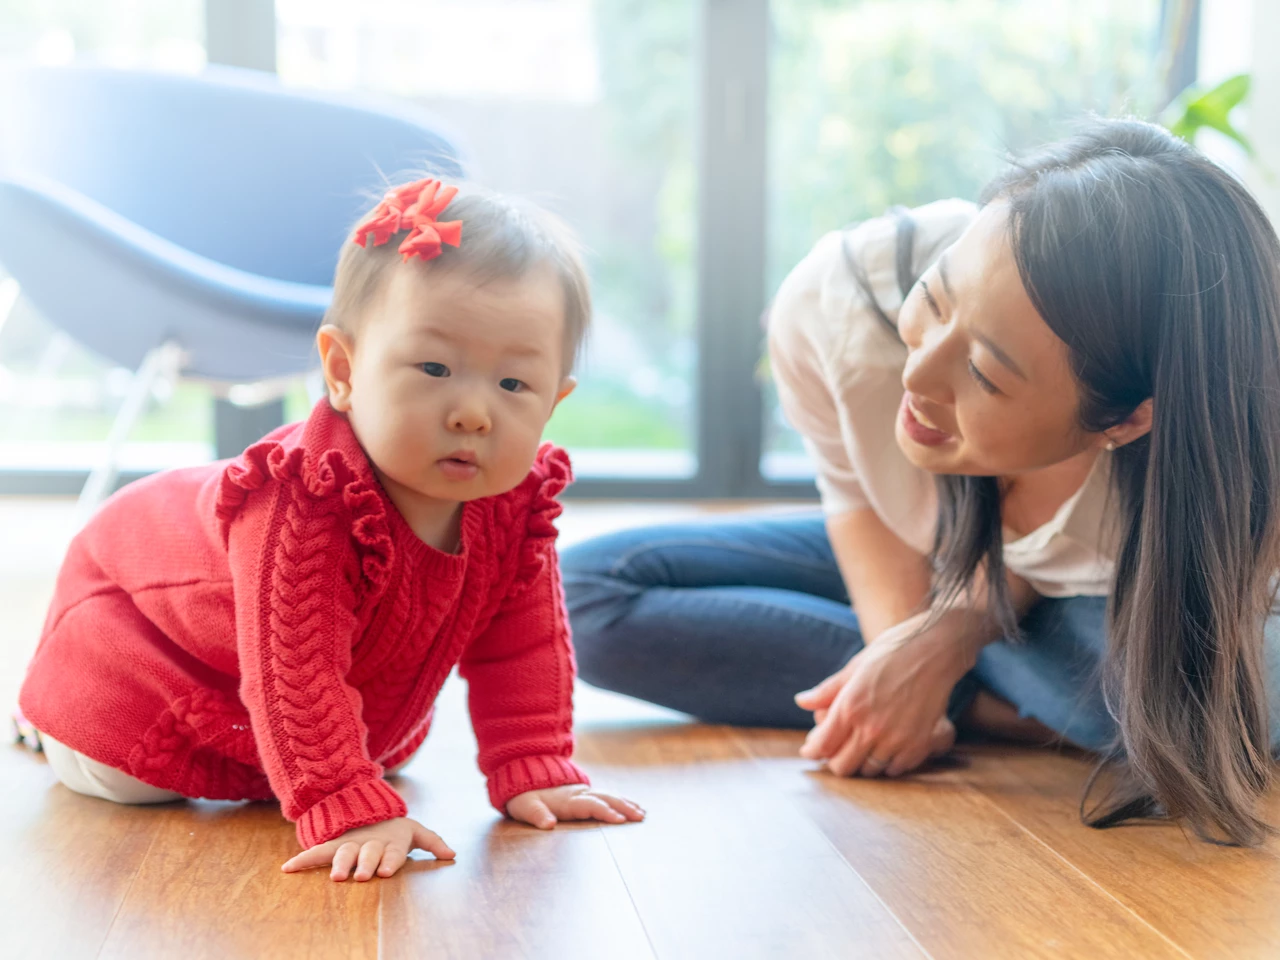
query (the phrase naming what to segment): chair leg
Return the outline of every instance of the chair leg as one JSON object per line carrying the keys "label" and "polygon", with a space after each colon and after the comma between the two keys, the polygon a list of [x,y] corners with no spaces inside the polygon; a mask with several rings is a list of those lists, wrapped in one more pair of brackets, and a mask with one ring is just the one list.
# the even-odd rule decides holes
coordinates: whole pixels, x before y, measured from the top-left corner
{"label": "chair leg", "polygon": [[77,502],[75,524],[77,529],[83,526],[114,487],[118,474],[118,461],[120,450],[146,409],[148,399],[156,384],[163,381],[174,382],[182,364],[182,351],[176,343],[168,342],[149,351],[133,378],[127,393],[107,437],[103,457],[91,472]]}

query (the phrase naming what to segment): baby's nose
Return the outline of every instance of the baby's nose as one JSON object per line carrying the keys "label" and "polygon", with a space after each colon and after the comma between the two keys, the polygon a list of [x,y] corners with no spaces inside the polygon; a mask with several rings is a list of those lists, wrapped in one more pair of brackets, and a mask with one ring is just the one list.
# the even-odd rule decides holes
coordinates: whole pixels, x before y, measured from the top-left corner
{"label": "baby's nose", "polygon": [[450,416],[449,421],[450,428],[456,432],[466,433],[487,434],[491,428],[491,421],[486,411],[480,404],[472,403],[466,403],[457,405]]}

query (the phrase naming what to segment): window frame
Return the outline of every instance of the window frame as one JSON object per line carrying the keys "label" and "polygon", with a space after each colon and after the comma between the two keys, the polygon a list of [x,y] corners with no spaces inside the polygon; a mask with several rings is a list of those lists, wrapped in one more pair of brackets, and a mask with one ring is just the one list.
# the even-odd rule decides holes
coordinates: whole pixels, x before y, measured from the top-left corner
{"label": "window frame", "polygon": [[[817,496],[811,480],[769,480],[762,472],[764,397],[756,374],[765,336],[761,319],[769,298],[765,285],[768,174],[768,112],[771,41],[770,0],[690,0],[698,4],[697,46],[697,347],[695,395],[697,472],[687,480],[584,476],[569,489],[573,497],[596,499],[810,499]],[[274,0],[206,0],[207,61],[275,71],[276,24]],[[1170,96],[1195,79],[1201,0],[1161,0],[1161,36],[1172,31],[1172,18],[1187,11],[1189,24],[1179,41],[1169,72]],[[87,470],[34,471],[0,468],[0,494],[76,494],[87,477]],[[234,455],[262,434],[263,412],[216,401],[218,456]],[[142,476],[126,472],[119,477],[122,484]]]}

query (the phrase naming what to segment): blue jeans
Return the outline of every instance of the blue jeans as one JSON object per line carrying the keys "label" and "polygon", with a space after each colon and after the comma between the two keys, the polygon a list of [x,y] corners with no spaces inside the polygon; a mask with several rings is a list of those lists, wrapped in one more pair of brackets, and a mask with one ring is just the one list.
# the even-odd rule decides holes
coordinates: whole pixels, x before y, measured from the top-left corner
{"label": "blue jeans", "polygon": [[[864,644],[820,514],[640,529],[606,536],[567,550],[561,561],[580,674],[588,683],[691,714],[708,722],[754,726],[809,727],[813,716],[795,705],[793,697],[841,668]],[[1080,746],[1100,750],[1111,742],[1117,730],[1101,696],[1099,670],[1105,651],[1105,598],[1081,597],[1040,602],[1022,622],[1023,639],[1016,643],[1000,641],[987,646],[961,688],[985,688]]]}

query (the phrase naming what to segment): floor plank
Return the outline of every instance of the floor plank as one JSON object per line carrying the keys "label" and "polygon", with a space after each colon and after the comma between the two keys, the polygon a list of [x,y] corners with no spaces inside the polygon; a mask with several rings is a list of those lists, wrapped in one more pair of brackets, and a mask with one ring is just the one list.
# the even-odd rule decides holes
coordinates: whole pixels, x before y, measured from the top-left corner
{"label": "floor plank", "polygon": [[97,955],[156,835],[154,822],[123,806],[79,797],[58,784],[44,759],[18,746],[0,747],[0,847],[5,853],[5,866],[0,872],[0,956],[7,958],[79,958]]}
{"label": "floor plank", "polygon": [[[1155,928],[1195,957],[1274,958],[1280,950],[1280,841],[1274,839],[1261,850],[1232,849],[1205,844],[1173,825],[1144,825],[1098,832],[1081,824],[1077,811],[1081,790],[1092,764],[1084,757],[989,746],[970,750],[971,767],[958,773],[1028,831]],[[1280,794],[1272,793],[1265,807],[1270,823],[1280,822]]]}
{"label": "floor plank", "polygon": [[651,958],[654,953],[604,838],[605,831],[634,831],[644,826],[560,825],[550,832],[503,820],[490,806],[475,760],[475,740],[466,720],[462,683],[452,676],[438,701],[435,725],[425,745],[395,784],[410,806],[410,815],[440,834],[459,856],[452,864],[420,859],[401,877],[383,885],[382,936],[384,960],[410,960],[424,956],[470,960],[529,958],[576,960]]}
{"label": "floor plank", "polygon": [[[1169,826],[1093,832],[1077,822],[1078,790],[1088,766],[1076,757],[1012,748],[964,747],[965,764],[899,783],[842,781],[816,774],[795,755],[799,734],[704,727],[668,711],[583,688],[578,694],[579,757],[598,784],[632,796],[650,811],[647,823],[622,827],[568,826],[545,834],[501,819],[487,804],[457,679],[446,685],[433,734],[398,783],[414,816],[443,835],[460,853],[455,864],[439,864],[422,854],[393,880],[335,885],[323,871],[285,877],[278,865],[296,849],[292,828],[272,805],[187,804],[158,808],[126,808],[76,796],[57,784],[42,758],[17,747],[0,750],[0,845],[11,857],[0,877],[0,958],[187,957],[577,958],[928,957],[938,958],[1063,957],[1274,957],[1280,931],[1280,843],[1258,851],[1225,850],[1200,843]],[[0,707],[12,704],[51,593],[70,502],[0,500]],[[698,517],[702,508],[665,505],[624,510],[574,503],[562,524],[569,540],[628,524]],[[1279,794],[1267,806],[1271,823],[1280,822]]]}
{"label": "floor plank", "polygon": [[807,818],[777,794],[727,728],[654,722],[635,724],[586,723],[580,727],[579,754],[601,786],[621,792],[645,806],[649,816],[641,828],[602,831],[660,958],[901,957],[925,956],[899,923]]}
{"label": "floor plank", "polygon": [[273,804],[179,803],[136,812],[138,819],[154,822],[154,840],[124,901],[99,956],[107,960],[164,960],[180,956],[187,960],[224,960],[229,957],[253,957],[265,960],[305,957],[317,960],[376,960],[378,953],[378,911],[381,888],[376,884],[334,884],[321,872],[285,876],[279,866],[297,850],[293,831]]}
{"label": "floor plank", "polygon": [[1146,958],[1187,957],[1179,948],[1018,825],[972,785],[949,777],[928,775],[898,781],[847,779],[811,772],[812,764],[793,758],[801,740],[798,734],[743,730],[737,735],[753,755],[772,762],[761,770],[777,790],[807,814],[933,958],[1031,958],[1035,957]]}

